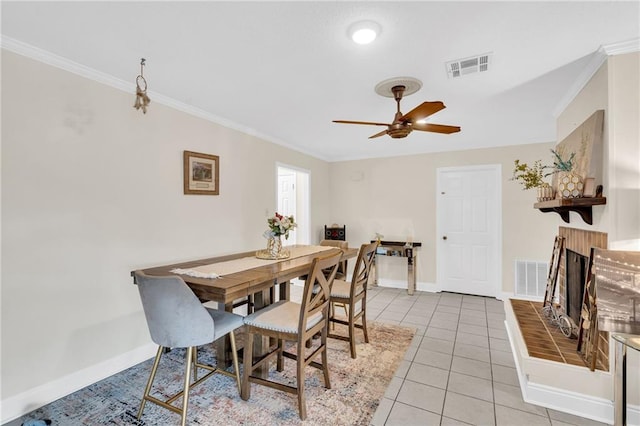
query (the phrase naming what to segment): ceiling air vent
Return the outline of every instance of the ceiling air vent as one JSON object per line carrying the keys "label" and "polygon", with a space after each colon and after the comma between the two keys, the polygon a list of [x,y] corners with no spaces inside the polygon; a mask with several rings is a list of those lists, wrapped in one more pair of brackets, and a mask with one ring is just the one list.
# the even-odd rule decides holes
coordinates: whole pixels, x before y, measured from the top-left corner
{"label": "ceiling air vent", "polygon": [[488,71],[490,62],[491,54],[489,53],[457,60],[446,63],[447,73],[449,78],[456,78],[475,73]]}

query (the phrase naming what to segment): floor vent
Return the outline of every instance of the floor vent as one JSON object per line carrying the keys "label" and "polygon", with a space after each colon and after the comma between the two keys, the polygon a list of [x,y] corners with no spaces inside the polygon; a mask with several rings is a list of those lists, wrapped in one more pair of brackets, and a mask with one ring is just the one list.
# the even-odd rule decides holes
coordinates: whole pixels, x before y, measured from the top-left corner
{"label": "floor vent", "polygon": [[548,271],[548,262],[543,262],[516,260],[515,263],[515,296],[525,296],[528,298],[538,299],[542,300],[545,294]]}
{"label": "floor vent", "polygon": [[447,73],[449,78],[457,78],[466,75],[475,73],[488,71],[491,60],[491,53],[479,55],[476,56],[457,60],[446,63]]}

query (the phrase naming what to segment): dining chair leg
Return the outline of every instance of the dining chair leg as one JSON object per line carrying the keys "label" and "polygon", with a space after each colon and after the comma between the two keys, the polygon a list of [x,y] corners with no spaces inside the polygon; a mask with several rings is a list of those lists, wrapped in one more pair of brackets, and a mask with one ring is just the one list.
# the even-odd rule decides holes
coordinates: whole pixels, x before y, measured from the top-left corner
{"label": "dining chair leg", "polygon": [[283,354],[284,350],[284,340],[282,339],[278,339],[277,346],[278,344],[277,358],[276,367],[276,371],[281,372],[284,370],[284,358]]}
{"label": "dining chair leg", "polygon": [[334,318],[335,312],[335,304],[332,302],[330,302],[329,305],[329,318],[328,325],[330,325],[331,329],[334,330],[335,328],[335,323],[332,322],[334,321],[330,321]]}
{"label": "dining chair leg", "polygon": [[304,376],[305,364],[305,348],[303,342],[299,342],[297,346],[298,346],[297,360],[297,390],[299,413],[301,420],[305,420],[307,415],[306,410],[306,404],[304,394],[305,374]]}
{"label": "dining chair leg", "polygon": [[353,309],[351,309],[349,315],[349,323],[348,327],[349,337],[350,344],[351,358],[355,359],[357,357],[356,353],[355,334],[355,327],[354,320]]}
{"label": "dining chair leg", "polygon": [[160,359],[165,348],[159,345],[157,352],[151,372],[145,389],[139,410],[137,415],[137,419],[140,420],[147,400],[146,398],[149,396],[154,379],[156,374]]}
{"label": "dining chair leg", "polygon": [[193,355],[192,372],[193,382],[197,381],[198,377],[198,372],[197,368],[198,360],[198,348],[196,347],[195,346]]}
{"label": "dining chair leg", "polygon": [[233,366],[236,378],[239,395],[241,392],[241,382],[239,366],[238,359],[237,349],[234,330],[229,333],[232,353]]}
{"label": "dining chair leg", "polygon": [[244,352],[243,359],[243,370],[241,390],[241,399],[245,400],[249,400],[250,396],[251,385],[249,381],[249,376],[252,374],[253,366],[252,354],[253,350],[253,343],[254,337],[253,333],[247,332],[245,336]]}
{"label": "dining chair leg", "polygon": [[324,378],[325,388],[331,389],[331,385],[330,381],[328,365],[327,342],[327,333],[326,329],[322,331],[321,340],[321,344],[324,348],[321,355]]}
{"label": "dining chair leg", "polygon": [[190,383],[190,376],[192,365],[194,361],[194,347],[187,348],[185,373],[184,384],[183,398],[181,426],[186,426],[186,419],[188,404],[189,393]]}
{"label": "dining chair leg", "polygon": [[363,310],[361,318],[363,334],[364,334],[364,339],[365,343],[369,343],[366,321],[366,310]]}

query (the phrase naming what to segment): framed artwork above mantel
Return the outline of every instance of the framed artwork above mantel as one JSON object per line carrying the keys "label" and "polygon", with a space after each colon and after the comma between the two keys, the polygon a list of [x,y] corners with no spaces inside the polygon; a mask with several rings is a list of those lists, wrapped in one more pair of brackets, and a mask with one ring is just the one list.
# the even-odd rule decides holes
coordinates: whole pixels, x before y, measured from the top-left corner
{"label": "framed artwork above mantel", "polygon": [[184,178],[184,194],[207,195],[219,195],[219,156],[189,151],[184,151],[183,156]]}

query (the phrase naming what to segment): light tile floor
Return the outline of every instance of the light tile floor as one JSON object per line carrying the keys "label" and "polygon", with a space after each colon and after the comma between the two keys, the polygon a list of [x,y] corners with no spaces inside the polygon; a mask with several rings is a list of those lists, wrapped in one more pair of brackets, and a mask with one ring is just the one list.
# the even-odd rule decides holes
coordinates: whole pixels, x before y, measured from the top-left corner
{"label": "light tile floor", "polygon": [[405,290],[378,287],[370,287],[367,308],[368,320],[416,327],[417,332],[371,422],[373,426],[410,425],[555,425],[603,425],[598,422],[523,402],[521,395],[513,357],[505,329],[503,302],[492,298],[446,293],[417,292],[410,297]]}

